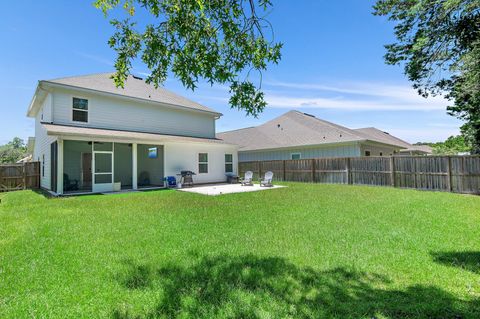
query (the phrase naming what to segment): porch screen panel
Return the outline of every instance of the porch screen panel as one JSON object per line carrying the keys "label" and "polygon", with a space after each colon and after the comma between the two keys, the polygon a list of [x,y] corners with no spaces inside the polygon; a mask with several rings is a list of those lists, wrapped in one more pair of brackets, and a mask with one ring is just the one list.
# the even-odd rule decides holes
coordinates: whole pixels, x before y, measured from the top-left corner
{"label": "porch screen panel", "polygon": [[112,173],[112,156],[111,154],[103,153],[96,153],[95,156],[95,172],[98,173]]}

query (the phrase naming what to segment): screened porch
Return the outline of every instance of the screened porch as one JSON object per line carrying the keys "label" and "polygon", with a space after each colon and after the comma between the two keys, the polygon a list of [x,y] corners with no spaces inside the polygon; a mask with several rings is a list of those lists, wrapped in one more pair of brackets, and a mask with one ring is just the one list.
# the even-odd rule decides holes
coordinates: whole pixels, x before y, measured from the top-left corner
{"label": "screened porch", "polygon": [[163,146],[130,143],[66,140],[63,143],[63,194],[82,193],[97,193],[144,188],[163,187],[164,168],[163,153]]}

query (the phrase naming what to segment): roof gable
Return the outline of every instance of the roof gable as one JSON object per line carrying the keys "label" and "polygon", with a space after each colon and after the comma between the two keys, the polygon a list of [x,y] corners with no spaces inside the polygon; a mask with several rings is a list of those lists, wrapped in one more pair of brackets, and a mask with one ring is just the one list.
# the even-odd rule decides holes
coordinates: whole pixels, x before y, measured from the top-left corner
{"label": "roof gable", "polygon": [[111,77],[115,73],[101,73],[97,74],[69,77],[39,81],[42,83],[57,85],[93,91],[110,94],[147,101],[165,104],[173,106],[185,108],[197,111],[201,111],[215,114],[217,117],[221,114],[207,107],[174,93],[162,87],[155,88],[153,85],[146,83],[143,79],[129,75],[124,85],[124,88],[117,88]]}

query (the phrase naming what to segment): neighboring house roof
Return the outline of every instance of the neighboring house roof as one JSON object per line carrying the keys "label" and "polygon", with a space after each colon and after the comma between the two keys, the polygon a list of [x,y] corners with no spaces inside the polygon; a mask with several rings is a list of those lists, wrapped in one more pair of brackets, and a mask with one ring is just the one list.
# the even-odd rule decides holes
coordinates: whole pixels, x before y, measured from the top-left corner
{"label": "neighboring house roof", "polygon": [[32,160],[32,154],[30,154],[25,157],[17,161],[16,163],[22,163],[31,162]]}
{"label": "neighboring house roof", "polygon": [[408,148],[399,152],[403,153],[416,152],[418,153],[431,154],[433,153],[433,149],[430,146],[426,145],[412,145]]}
{"label": "neighboring house roof", "polygon": [[426,145],[413,145],[399,138],[394,136],[387,132],[378,129],[373,127],[366,128],[360,128],[355,130],[366,137],[373,138],[392,144],[398,145],[404,147],[404,149],[400,150],[401,153],[418,152],[416,153],[432,154],[432,148]]}
{"label": "neighboring house roof", "polygon": [[153,84],[148,84],[141,78],[129,75],[124,85],[124,88],[117,88],[111,76],[115,73],[100,73],[88,75],[68,77],[49,80],[45,80],[39,81],[39,87],[43,84],[48,85],[58,85],[66,87],[111,94],[123,97],[133,98],[141,100],[165,104],[173,106],[181,107],[193,110],[206,112],[215,114],[217,116],[223,115],[217,112],[212,109],[174,93],[162,87],[155,88]]}
{"label": "neighboring house roof", "polygon": [[404,148],[402,146],[388,142],[388,141],[371,138],[345,127],[319,119],[311,115],[297,111],[290,111],[282,115],[259,126],[219,133],[218,132],[217,137],[226,141],[240,146],[239,151],[248,151],[268,149],[289,148],[303,146],[312,146],[326,144],[333,144],[366,141],[371,141],[384,144],[392,145],[399,148]]}
{"label": "neighboring house roof", "polygon": [[86,137],[93,138],[106,138],[115,140],[130,141],[151,141],[152,143],[157,142],[182,142],[199,143],[222,144],[230,144],[224,141],[214,138],[203,138],[184,136],[160,134],[131,131],[95,128],[71,126],[46,123],[42,123],[43,128],[46,129],[48,135],[61,136],[73,136],[85,138]]}
{"label": "neighboring house roof", "polygon": [[373,127],[366,127],[368,128],[364,128],[354,129],[357,133],[363,135],[365,138],[378,140],[379,141],[383,141],[384,143],[396,145],[400,146],[404,148],[410,148],[412,145],[409,143],[386,132]]}

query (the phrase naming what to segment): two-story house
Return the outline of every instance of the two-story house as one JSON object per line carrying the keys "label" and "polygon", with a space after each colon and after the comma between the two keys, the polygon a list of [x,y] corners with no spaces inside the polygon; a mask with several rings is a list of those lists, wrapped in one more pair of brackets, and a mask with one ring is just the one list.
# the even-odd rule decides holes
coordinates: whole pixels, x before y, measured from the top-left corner
{"label": "two-story house", "polygon": [[80,192],[106,192],[121,189],[134,189],[162,187],[164,176],[175,176],[183,170],[190,170],[196,173],[194,177],[195,183],[224,182],[226,173],[237,173],[237,146],[223,141],[215,137],[215,122],[222,114],[171,92],[163,88],[156,89],[139,77],[129,76],[123,89],[115,87],[110,73],[83,76],[64,78],[39,82],[27,113],[29,117],[35,118],[35,138],[33,159],[41,162],[41,187],[57,194],[64,194]]}

